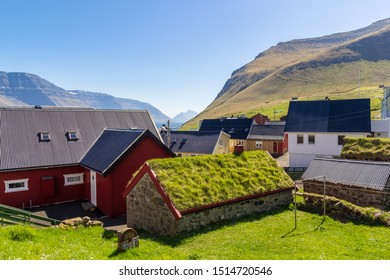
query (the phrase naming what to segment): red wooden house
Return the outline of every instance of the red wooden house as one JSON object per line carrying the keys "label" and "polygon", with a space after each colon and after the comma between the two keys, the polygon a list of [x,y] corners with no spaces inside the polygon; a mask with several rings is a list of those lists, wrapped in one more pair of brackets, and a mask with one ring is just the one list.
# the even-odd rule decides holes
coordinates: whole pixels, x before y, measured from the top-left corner
{"label": "red wooden house", "polygon": [[[104,213],[111,216],[123,214],[121,206],[124,201],[121,197],[122,192],[131,176],[133,171],[137,170],[146,160],[157,157],[170,157],[174,154],[163,145],[159,133],[147,111],[76,109],[78,108],[0,108],[0,203],[16,207],[23,208],[76,200],[87,200],[92,202]],[[88,165],[99,160],[99,148],[105,159],[111,160],[107,170],[100,171],[95,165]],[[107,134],[113,142],[105,141]],[[96,156],[96,161],[91,160],[91,155]],[[109,142],[107,147],[99,144]],[[117,135],[117,143],[113,135]]]}

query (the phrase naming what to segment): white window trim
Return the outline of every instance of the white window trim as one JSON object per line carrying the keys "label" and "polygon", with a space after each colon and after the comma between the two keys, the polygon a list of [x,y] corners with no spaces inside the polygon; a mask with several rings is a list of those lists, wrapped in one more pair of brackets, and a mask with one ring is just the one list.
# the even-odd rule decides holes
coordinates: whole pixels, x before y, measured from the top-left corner
{"label": "white window trim", "polygon": [[[75,185],[84,184],[84,173],[75,173],[73,174],[69,174],[63,175],[64,177],[64,186],[65,186]],[[68,180],[67,179],[71,177],[80,177],[81,179],[80,181],[68,182]]]}
{"label": "white window trim", "polygon": [[[5,193],[9,193],[23,191],[27,191],[29,190],[28,185],[28,180],[30,179],[19,179],[15,180],[12,180],[4,181],[5,185]],[[10,190],[9,185],[14,183],[24,183],[24,187],[20,188],[11,188]]]}
{"label": "white window trim", "polygon": [[[308,144],[311,145],[315,145],[316,140],[314,139],[316,138],[315,135],[310,134],[309,136],[308,134]],[[309,137],[313,137],[313,141],[314,140],[312,143],[309,139],[311,138]]]}
{"label": "white window trim", "polygon": [[262,149],[263,147],[263,141],[256,141],[255,144],[255,148]]}

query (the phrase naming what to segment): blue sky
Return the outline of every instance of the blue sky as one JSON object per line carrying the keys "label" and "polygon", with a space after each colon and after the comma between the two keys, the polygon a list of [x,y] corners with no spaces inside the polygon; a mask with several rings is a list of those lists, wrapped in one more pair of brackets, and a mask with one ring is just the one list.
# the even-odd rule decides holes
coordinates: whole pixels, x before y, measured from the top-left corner
{"label": "blue sky", "polygon": [[77,89],[108,93],[115,96],[135,99],[150,103],[172,117],[177,113],[191,109],[199,112],[211,103],[233,71],[254,59],[259,53],[280,42],[295,39],[315,37],[362,28],[376,21],[390,17],[390,1],[385,0],[353,1],[334,0],[318,1],[203,0],[125,0],[10,0],[6,1],[0,0],[0,71],[13,72],[26,72],[36,74],[65,89]]}

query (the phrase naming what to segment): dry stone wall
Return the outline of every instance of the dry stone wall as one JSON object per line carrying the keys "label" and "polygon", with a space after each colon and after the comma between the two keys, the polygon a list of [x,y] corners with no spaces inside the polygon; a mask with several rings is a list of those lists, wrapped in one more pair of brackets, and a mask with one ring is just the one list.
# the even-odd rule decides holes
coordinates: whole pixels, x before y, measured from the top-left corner
{"label": "dry stone wall", "polygon": [[[365,207],[372,207],[384,210],[390,209],[390,193],[376,190],[353,186],[351,186],[326,182],[326,195],[338,198],[344,200],[348,201],[354,204]],[[324,190],[323,182],[316,181],[306,181],[303,183],[304,187],[304,191],[310,193],[323,194]]]}

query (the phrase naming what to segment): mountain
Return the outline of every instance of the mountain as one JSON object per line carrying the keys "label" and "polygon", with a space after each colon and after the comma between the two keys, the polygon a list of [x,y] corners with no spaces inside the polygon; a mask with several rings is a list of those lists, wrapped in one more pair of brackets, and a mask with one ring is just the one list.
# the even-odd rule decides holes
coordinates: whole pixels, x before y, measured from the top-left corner
{"label": "mountain", "polygon": [[194,111],[190,110],[186,110],[188,111],[180,113],[174,117],[171,121],[174,123],[184,123],[195,117],[198,113]]}
{"label": "mountain", "polygon": [[170,118],[160,111],[160,110],[148,103],[143,102],[135,100],[124,98],[118,98],[105,93],[101,93],[79,90],[70,90],[69,93],[74,94],[74,96],[86,103],[90,107],[101,109],[123,109],[144,110],[148,110],[151,115],[153,119],[156,123],[164,123]]}
{"label": "mountain", "polygon": [[135,100],[115,97],[108,94],[85,91],[77,90],[68,91],[55,85],[40,77],[34,74],[14,72],[15,73],[0,72],[0,106],[18,106],[35,105],[52,106],[75,107],[93,107],[99,109],[123,109],[148,110],[155,122],[165,122],[170,118],[157,109],[149,104]]}
{"label": "mountain", "polygon": [[266,106],[270,106],[279,102],[288,100],[292,97],[303,97],[310,98],[345,94],[346,99],[349,93],[358,88],[390,84],[390,18],[370,24],[370,26],[349,32],[338,33],[321,37],[295,40],[280,43],[259,54],[254,60],[234,71],[212,103],[194,119],[189,122],[186,126],[194,126],[200,119],[248,113],[256,113]]}

